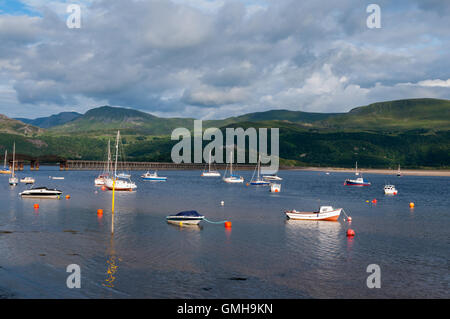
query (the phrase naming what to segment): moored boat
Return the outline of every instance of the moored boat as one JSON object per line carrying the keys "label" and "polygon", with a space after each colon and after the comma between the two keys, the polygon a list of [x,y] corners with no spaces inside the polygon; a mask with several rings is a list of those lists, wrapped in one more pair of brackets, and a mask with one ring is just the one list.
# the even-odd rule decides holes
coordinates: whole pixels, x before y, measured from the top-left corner
{"label": "moored boat", "polygon": [[188,225],[197,225],[206,217],[202,215],[201,215],[196,211],[184,211],[174,215],[167,216],[166,219],[168,223],[174,224],[182,226],[183,224]]}
{"label": "moored boat", "polygon": [[158,176],[157,172],[155,171],[154,173],[146,172],[145,174],[141,175],[142,179],[146,181],[166,181],[167,179],[167,177]]}
{"label": "moored boat", "polygon": [[201,175],[203,177],[220,177],[221,175],[218,171],[214,170],[211,170],[211,150],[209,154],[208,167],[208,171],[206,171],[204,170]]}
{"label": "moored boat", "polygon": [[61,197],[62,191],[54,189],[49,189],[46,187],[37,187],[31,189],[25,190],[19,194],[22,198],[40,198],[57,199]]}
{"label": "moored boat", "polygon": [[281,191],[281,184],[273,183],[271,183],[270,186],[270,192],[277,193]]}
{"label": "moored boat", "polygon": [[11,170],[7,167],[7,150],[5,150],[4,166],[3,169],[0,170],[0,174],[9,174],[7,175],[11,174]]}
{"label": "moored boat", "polygon": [[21,183],[29,184],[33,184],[35,183],[35,179],[31,177],[25,177],[21,179],[20,180]]}
{"label": "moored boat", "polygon": [[277,181],[281,181],[283,179],[280,177],[276,175],[278,174],[273,174],[269,175],[264,175],[261,177],[265,180]]}
{"label": "moored boat", "polygon": [[244,182],[244,178],[242,176],[234,175],[233,172],[233,151],[231,151],[230,154],[230,174],[227,178],[226,172],[227,174],[227,171],[225,171],[223,179],[224,182],[232,184],[235,183],[242,183]]}
{"label": "moored boat", "polygon": [[317,221],[321,220],[326,221],[337,221],[341,213],[342,208],[334,208],[331,206],[321,206],[318,212],[306,212],[293,210],[285,211],[286,216],[290,219],[297,220],[312,220]]}
{"label": "moored boat", "polygon": [[270,182],[260,177],[260,173],[261,169],[260,162],[261,157],[259,154],[258,161],[257,166],[256,166],[254,174],[253,174],[254,176],[256,171],[257,174],[256,179],[253,179],[253,175],[250,182],[251,185],[260,186],[266,186],[270,185]]}
{"label": "moored boat", "polygon": [[16,186],[18,183],[19,182],[17,177],[15,175],[15,143],[14,141],[13,148],[13,157],[12,166],[11,175],[9,179],[9,185],[12,186]]}
{"label": "moored boat", "polygon": [[344,185],[349,186],[370,186],[371,184],[371,183],[364,180],[363,177],[360,177],[356,179],[346,179],[346,182],[345,180]]}
{"label": "moored boat", "polygon": [[398,193],[398,192],[394,185],[385,185],[384,188],[384,193],[387,195],[397,195]]}

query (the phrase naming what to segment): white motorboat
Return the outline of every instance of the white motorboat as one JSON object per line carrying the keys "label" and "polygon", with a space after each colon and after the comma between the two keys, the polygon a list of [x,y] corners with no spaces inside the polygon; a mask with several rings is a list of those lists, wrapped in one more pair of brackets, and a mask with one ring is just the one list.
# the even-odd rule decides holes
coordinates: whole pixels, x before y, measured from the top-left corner
{"label": "white motorboat", "polygon": [[278,174],[272,174],[270,175],[263,175],[263,179],[265,180],[278,181],[284,180],[280,177],[276,175]]}
{"label": "white motorboat", "polygon": [[35,179],[31,177],[25,177],[21,179],[20,180],[21,183],[29,184],[33,184],[35,183]]}
{"label": "white motorboat", "polygon": [[293,210],[285,211],[286,216],[290,219],[297,220],[309,220],[318,221],[322,220],[325,221],[337,221],[341,213],[342,208],[334,208],[331,206],[321,206],[318,212],[305,212]]}
{"label": "white motorboat", "polygon": [[167,222],[173,224],[182,226],[185,225],[197,225],[206,217],[201,215],[196,211],[185,211],[179,213],[175,215],[167,216],[166,218]]}
{"label": "white motorboat", "polygon": [[398,192],[394,185],[385,185],[384,188],[384,193],[387,195],[397,195],[398,193]]}
{"label": "white motorboat", "polygon": [[158,176],[157,172],[155,171],[154,173],[146,172],[145,174],[141,175],[142,179],[146,181],[166,181],[167,179],[167,177]]}
{"label": "white motorboat", "polygon": [[62,193],[62,191],[54,189],[49,189],[46,187],[36,187],[38,188],[34,188],[26,190],[25,190],[19,194],[22,198],[42,198],[55,199],[59,199]]}
{"label": "white motorboat", "polygon": [[210,150],[209,156],[208,167],[208,171],[203,171],[201,176],[204,177],[220,177],[221,175],[218,171],[214,170],[211,170],[211,152]]}
{"label": "white motorboat", "polygon": [[233,172],[232,163],[233,165],[233,151],[231,151],[230,156],[230,174],[227,178],[226,172],[227,174],[227,171],[225,171],[223,179],[224,182],[233,184],[234,183],[242,183],[244,182],[244,178],[242,176],[234,175]]}

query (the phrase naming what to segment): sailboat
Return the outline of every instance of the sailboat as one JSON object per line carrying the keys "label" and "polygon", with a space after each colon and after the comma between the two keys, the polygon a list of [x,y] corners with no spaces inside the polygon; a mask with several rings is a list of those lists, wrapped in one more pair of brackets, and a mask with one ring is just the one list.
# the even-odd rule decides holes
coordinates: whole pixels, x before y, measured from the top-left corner
{"label": "sailboat", "polygon": [[132,191],[136,189],[137,187],[135,183],[131,181],[130,177],[124,177],[119,174],[117,174],[117,170],[118,152],[120,135],[120,131],[118,131],[117,134],[116,141],[116,145],[115,162],[114,171],[113,175],[106,178],[104,184],[107,188],[111,190],[114,188],[114,190],[119,191]]}
{"label": "sailboat", "polygon": [[398,167],[397,176],[400,176],[398,177],[402,176],[401,173],[400,168],[400,164]]}
{"label": "sailboat", "polygon": [[95,186],[103,186],[105,183],[105,179],[110,176],[111,155],[110,146],[110,140],[108,140],[108,155],[106,164],[102,173],[97,177],[96,177],[94,182],[95,184]]}
{"label": "sailboat", "polygon": [[[267,181],[261,178],[260,177],[260,173],[261,169],[260,162],[261,157],[259,154],[258,161],[257,165],[255,169],[257,173],[257,177],[254,181],[253,177],[250,183],[252,185],[265,186],[270,185],[270,182]],[[254,172],[253,176],[256,174]]]}
{"label": "sailboat", "polygon": [[12,164],[11,177],[9,179],[9,184],[12,186],[14,186],[18,184],[18,179],[15,175],[15,143],[14,141],[13,148],[13,160]]}
{"label": "sailboat", "polygon": [[7,150],[5,150],[4,166],[2,170],[0,170],[0,174],[8,174],[8,176],[11,172],[9,168],[8,166],[7,168]]}
{"label": "sailboat", "polygon": [[243,177],[237,175],[233,175],[233,171],[232,167],[233,161],[233,151],[231,151],[230,154],[230,176],[226,177],[226,170],[223,179],[224,182],[229,183],[243,183],[244,181]]}
{"label": "sailboat", "polygon": [[355,169],[355,175],[358,176],[359,174],[358,169],[357,162],[356,160]]}
{"label": "sailboat", "polygon": [[203,171],[203,172],[201,176],[204,177],[220,177],[221,175],[218,171],[214,170],[211,170],[211,151],[210,149],[209,156],[208,167],[208,171]]}

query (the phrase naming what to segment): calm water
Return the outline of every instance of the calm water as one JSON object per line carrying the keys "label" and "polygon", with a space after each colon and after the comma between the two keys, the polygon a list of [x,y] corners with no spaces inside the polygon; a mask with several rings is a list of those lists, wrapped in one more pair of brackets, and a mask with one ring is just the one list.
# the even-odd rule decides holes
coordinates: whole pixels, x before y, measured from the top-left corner
{"label": "calm water", "polygon": [[[27,298],[390,298],[449,298],[449,251],[450,179],[445,177],[386,176],[366,174],[365,178],[372,182],[372,187],[344,187],[342,182],[353,174],[283,171],[278,175],[284,178],[280,194],[270,194],[267,187],[224,184],[219,178],[200,178],[200,171],[178,171],[158,172],[162,176],[168,176],[168,182],[143,182],[139,180],[140,171],[132,173],[138,185],[138,192],[117,193],[116,204],[115,235],[111,237],[111,193],[94,187],[93,181],[98,172],[59,172],[56,168],[42,167],[39,172],[19,171],[19,176],[36,176],[36,186],[55,187],[70,195],[71,199],[51,200],[21,199],[17,194],[27,186],[21,185],[11,189],[7,184],[7,176],[0,177],[0,297]],[[328,204],[343,208],[353,219],[351,227],[357,233],[354,239],[346,238],[347,222],[307,222],[286,220],[282,210],[291,209],[313,210]],[[165,215],[192,209],[197,210],[212,221],[231,220],[233,227],[227,231],[223,226],[202,222],[202,227],[180,227],[166,224]],[[366,284],[368,264],[378,264],[381,268],[381,289],[368,289]],[[81,268],[81,289],[68,289],[66,266],[77,263]],[[385,181],[397,185],[399,196],[384,197],[382,189]],[[64,176],[66,180],[49,180],[48,175]],[[247,181],[253,172],[241,172]],[[416,209],[409,209],[409,201],[415,201]],[[98,208],[104,209],[103,217],[97,217]],[[376,205],[365,201],[379,199]],[[32,207],[39,202],[39,211]]]}

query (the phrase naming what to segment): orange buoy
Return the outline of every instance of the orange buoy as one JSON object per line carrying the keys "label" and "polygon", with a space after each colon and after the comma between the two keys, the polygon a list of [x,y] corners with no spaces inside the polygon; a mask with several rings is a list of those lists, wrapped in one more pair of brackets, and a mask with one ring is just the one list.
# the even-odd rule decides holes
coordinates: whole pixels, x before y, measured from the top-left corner
{"label": "orange buoy", "polygon": [[70,199],[70,195],[66,195],[65,197],[66,199]]}
{"label": "orange buoy", "polygon": [[246,186],[249,186],[249,183],[246,183]]}
{"label": "orange buoy", "polygon": [[103,210],[102,209],[98,209],[97,212],[98,215],[102,215],[103,214]]}
{"label": "orange buoy", "polygon": [[411,207],[409,208],[414,208],[415,206],[414,202],[410,202],[409,206]]}
{"label": "orange buoy", "polygon": [[227,228],[231,228],[232,227],[232,223],[229,221],[227,221],[224,223],[226,229]]}
{"label": "orange buoy", "polygon": [[34,209],[39,209],[39,204],[34,204]]}
{"label": "orange buoy", "polygon": [[376,204],[377,203],[377,199],[373,199],[372,202],[372,203]]}
{"label": "orange buoy", "polygon": [[347,232],[347,237],[351,237],[355,236],[355,234],[354,230],[350,229],[348,229]]}
{"label": "orange buoy", "polygon": [[105,191],[106,189],[105,185],[104,187],[103,185],[101,188],[102,191]]}

